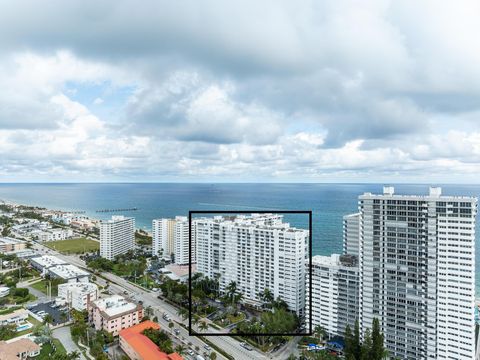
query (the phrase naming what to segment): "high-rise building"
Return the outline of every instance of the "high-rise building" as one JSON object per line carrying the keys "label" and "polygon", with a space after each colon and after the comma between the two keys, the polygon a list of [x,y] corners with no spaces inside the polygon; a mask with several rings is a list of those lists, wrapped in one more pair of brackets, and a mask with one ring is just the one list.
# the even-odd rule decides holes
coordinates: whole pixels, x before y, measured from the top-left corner
{"label": "high-rise building", "polygon": [[343,253],[353,255],[359,256],[359,225],[360,213],[354,213],[356,214],[345,215],[343,218]]}
{"label": "high-rise building", "polygon": [[161,219],[154,219],[152,222],[152,256],[159,256],[161,255],[166,258],[170,258],[171,255],[175,253],[174,241],[175,225],[175,219],[168,219],[165,218]]}
{"label": "high-rise building", "polygon": [[252,214],[248,216],[217,216],[209,218],[199,218],[195,220],[196,226],[197,248],[197,271],[211,278],[219,280],[220,291],[224,292],[226,288],[231,282],[235,282],[238,290],[244,297],[244,301],[254,305],[262,304],[259,295],[268,288],[275,298],[279,297],[287,303],[290,309],[300,315],[304,315],[305,307],[305,260],[308,253],[307,249],[309,234],[307,230],[290,227],[288,223],[283,223],[283,216],[275,214]]}
{"label": "high-rise building", "polygon": [[394,187],[385,187],[382,195],[366,193],[359,197],[359,277],[361,286],[359,292],[359,315],[361,332],[371,327],[373,319],[378,318],[385,337],[385,345],[391,357],[405,359],[447,359],[472,360],[475,355],[475,335],[474,312],[475,288],[475,218],[477,211],[477,198],[468,197],[442,196],[440,188],[431,188],[428,196],[404,195],[394,195]]}
{"label": "high-rise building", "polygon": [[[319,325],[326,331],[329,337],[338,335],[342,337],[348,324],[352,329],[358,316],[358,270],[357,257],[354,255],[345,255],[333,254],[330,256],[321,256],[317,255],[312,258],[312,329]],[[309,319],[309,293],[307,290],[306,311],[306,318]],[[307,271],[307,289],[309,285],[309,274]]]}
{"label": "high-rise building", "polygon": [[117,216],[112,216],[111,220],[105,220],[100,222],[100,255],[106,259],[113,260],[117,256],[125,253],[135,248],[135,219],[131,217]]}
{"label": "high-rise building", "polygon": [[[153,228],[153,239],[152,254],[158,256],[162,248],[164,257],[169,257],[173,255],[175,263],[179,265],[185,265],[189,264],[189,222],[187,217],[182,216],[178,216],[173,219],[159,219],[153,220],[152,226]],[[192,221],[192,242],[191,247],[192,263],[196,263],[196,248],[195,225]]]}

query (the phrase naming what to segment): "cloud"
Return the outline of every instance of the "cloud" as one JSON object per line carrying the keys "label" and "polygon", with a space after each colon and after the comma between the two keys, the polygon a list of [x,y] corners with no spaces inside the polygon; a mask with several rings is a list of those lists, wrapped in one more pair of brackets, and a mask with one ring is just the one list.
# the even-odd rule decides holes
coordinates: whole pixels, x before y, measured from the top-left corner
{"label": "cloud", "polygon": [[94,2],[52,0],[42,4],[21,0],[2,5],[0,21],[0,174],[5,178],[44,178],[56,173],[66,179],[234,179],[301,180],[422,179],[434,177],[464,180],[463,173],[472,174],[479,170],[480,47],[478,43],[480,6],[475,0],[455,4],[407,1],[280,1],[229,3],[218,1],[173,3],[164,1],[147,1],[141,5],[129,0]]}

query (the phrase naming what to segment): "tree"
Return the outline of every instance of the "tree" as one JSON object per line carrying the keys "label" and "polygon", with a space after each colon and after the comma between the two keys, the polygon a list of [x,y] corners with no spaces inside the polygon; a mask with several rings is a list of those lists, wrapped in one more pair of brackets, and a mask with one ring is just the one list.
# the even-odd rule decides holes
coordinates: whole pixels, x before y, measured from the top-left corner
{"label": "tree", "polygon": [[372,327],[372,340],[371,359],[374,360],[380,360],[384,358],[386,354],[386,350],[384,346],[384,339],[383,335],[380,330],[380,326],[378,318],[374,318],[373,320]]}
{"label": "tree", "polygon": [[54,320],[52,315],[50,314],[46,314],[43,320],[43,323],[48,326],[48,325],[53,323],[53,319]]}
{"label": "tree", "polygon": [[199,329],[203,331],[204,331],[208,330],[209,326],[208,325],[205,321],[201,321],[203,322],[200,322]]}
{"label": "tree", "polygon": [[181,355],[183,355],[185,351],[185,346],[184,346],[180,344],[175,347],[175,352]]}
{"label": "tree", "polygon": [[271,307],[273,302],[274,302],[274,296],[272,293],[269,288],[265,288],[259,295],[259,297],[261,300],[263,304],[261,305],[263,306],[266,308],[267,308]]}
{"label": "tree", "polygon": [[351,329],[349,325],[347,325],[345,329],[344,337],[345,341],[345,346],[344,350],[345,354],[345,359],[348,360],[355,360],[354,345],[354,340],[353,335]]}
{"label": "tree", "polygon": [[172,332],[174,325],[174,324],[171,320],[168,325],[168,326]]}
{"label": "tree", "polygon": [[361,358],[361,345],[360,336],[359,323],[357,319],[355,322],[355,324],[353,338],[353,349],[354,359],[356,360],[360,360]]}
{"label": "tree", "polygon": [[324,338],[326,334],[326,332],[324,328],[320,325],[316,325],[315,328],[315,332],[317,335],[319,339],[319,341],[322,341]]}
{"label": "tree", "polygon": [[361,346],[361,353],[360,360],[371,360],[372,340],[371,333],[370,329],[366,329],[363,342]]}
{"label": "tree", "polygon": [[183,320],[186,320],[188,317],[189,311],[185,308],[182,307],[178,309],[177,314],[182,317]]}

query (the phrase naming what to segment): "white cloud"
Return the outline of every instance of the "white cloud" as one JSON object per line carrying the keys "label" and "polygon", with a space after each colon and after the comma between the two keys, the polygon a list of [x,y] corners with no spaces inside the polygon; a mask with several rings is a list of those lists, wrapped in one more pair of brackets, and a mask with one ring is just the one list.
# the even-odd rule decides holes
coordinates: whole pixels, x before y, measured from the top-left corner
{"label": "white cloud", "polygon": [[473,0],[452,4],[434,1],[350,1],[244,2],[238,5],[218,1],[175,3],[153,1],[141,7],[128,0],[91,4],[80,1],[59,2],[46,6],[20,0],[2,7],[0,20],[0,176],[24,180],[60,176],[67,179],[127,178],[144,179],[317,180],[434,179],[460,180],[473,179],[480,166],[479,97],[480,84],[479,3]]}

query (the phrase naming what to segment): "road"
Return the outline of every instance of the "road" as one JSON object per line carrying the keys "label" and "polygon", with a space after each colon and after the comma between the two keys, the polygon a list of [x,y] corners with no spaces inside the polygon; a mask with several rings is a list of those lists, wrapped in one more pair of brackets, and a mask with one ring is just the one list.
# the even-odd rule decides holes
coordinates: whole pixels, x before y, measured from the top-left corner
{"label": "road", "polygon": [[67,352],[68,353],[75,351],[77,351],[80,355],[79,359],[84,360],[85,360],[85,358],[78,347],[73,341],[71,337],[70,331],[70,327],[63,327],[55,329],[52,332],[54,338],[57,338],[62,344]]}
{"label": "road", "polygon": [[[110,282],[109,289],[116,294],[123,294],[124,290],[134,295],[135,300],[142,300],[144,307],[151,306],[159,320],[159,324],[169,331],[168,322],[161,317],[165,311],[170,317],[174,321],[188,326],[186,321],[185,321],[177,315],[177,308],[156,297],[157,295],[132,284],[124,279],[111,273],[104,272],[100,274]],[[211,336],[207,339],[219,348],[232,356],[237,360],[266,359],[287,359],[282,354],[272,356],[268,356],[255,349],[249,351],[243,348],[238,341],[228,336]],[[42,254],[45,253],[56,256],[69,263],[87,270],[85,262],[76,256],[64,255],[56,251],[46,247],[38,243],[33,243],[33,249]],[[180,331],[179,339],[184,338],[186,342],[192,344],[191,348],[199,347],[202,354],[206,344],[202,340],[195,336],[189,336],[188,331],[181,326],[177,326]],[[223,356],[217,352],[218,359],[227,359]],[[103,283],[100,277],[97,277],[97,282]],[[211,332],[215,332],[215,329],[210,329]]]}

